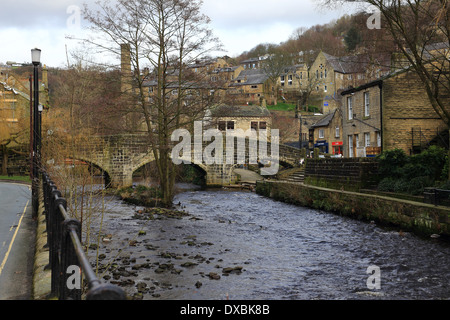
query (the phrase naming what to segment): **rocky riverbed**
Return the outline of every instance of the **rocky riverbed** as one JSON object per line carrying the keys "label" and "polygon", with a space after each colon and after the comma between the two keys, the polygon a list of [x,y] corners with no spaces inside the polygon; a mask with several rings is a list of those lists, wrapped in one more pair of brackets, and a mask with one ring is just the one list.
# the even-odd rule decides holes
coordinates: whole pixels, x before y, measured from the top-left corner
{"label": "rocky riverbed", "polygon": [[[230,190],[198,190],[184,192],[177,195],[174,202],[179,205],[173,210],[155,208],[151,209],[128,204],[114,196],[105,199],[103,220],[98,216],[92,227],[96,232],[100,230],[100,238],[91,238],[88,254],[94,268],[98,269],[100,278],[123,288],[131,299],[198,300],[213,300],[236,299],[240,300],[302,299],[450,299],[449,276],[450,246],[436,239],[425,240],[408,233],[384,229],[374,225],[324,212],[277,202],[250,192],[238,192]],[[372,290],[367,287],[368,269],[372,265],[381,269],[381,290]]]}
{"label": "rocky riverbed", "polygon": [[[211,239],[206,239],[197,235],[195,231],[195,224],[203,219],[180,209],[148,208],[120,204],[119,208],[109,206],[108,218],[104,221],[106,233],[101,233],[101,241],[90,245],[89,252],[93,266],[103,280],[124,288],[130,299],[182,298],[187,300],[186,291],[194,297],[198,296],[198,290],[211,280],[217,281],[229,276],[238,276],[246,271],[245,267],[251,262],[231,259],[230,249],[221,246],[215,247]],[[224,291],[222,297],[215,298],[227,298],[228,293]],[[125,206],[128,210],[119,212]],[[224,220],[216,223],[229,223]],[[117,204],[117,200],[109,199],[111,201]],[[196,278],[190,282],[187,280]]]}

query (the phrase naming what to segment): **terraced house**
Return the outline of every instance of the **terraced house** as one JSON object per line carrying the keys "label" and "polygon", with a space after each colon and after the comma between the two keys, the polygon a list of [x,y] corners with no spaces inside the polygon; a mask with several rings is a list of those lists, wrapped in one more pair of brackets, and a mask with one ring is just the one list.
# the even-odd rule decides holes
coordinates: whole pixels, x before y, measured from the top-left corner
{"label": "terraced house", "polygon": [[248,69],[240,72],[238,77],[231,81],[227,91],[227,95],[230,101],[234,104],[253,104],[260,105],[264,98],[268,103],[272,103],[273,98],[270,93],[270,84],[269,78],[263,70],[259,69]]}
{"label": "terraced house", "polygon": [[284,73],[280,77],[278,81],[278,85],[280,89],[283,96],[295,97],[302,91],[307,90],[308,84],[309,83],[308,68],[306,64],[298,64],[286,68]]}
{"label": "terraced house", "polygon": [[[433,108],[428,98],[423,84],[415,72],[408,70],[403,70],[355,88],[342,92],[343,100],[342,112],[343,116],[344,144],[344,157],[373,156],[385,150],[391,150],[396,148],[404,150],[406,154],[412,154],[419,153],[431,144],[435,144],[439,142],[448,143],[448,138],[442,138],[449,128]],[[450,97],[446,96],[447,102],[450,106]]]}
{"label": "terraced house", "polygon": [[390,72],[390,58],[381,55],[377,58],[366,55],[356,55],[341,57],[335,57],[324,52],[320,52],[310,69],[309,79],[312,89],[313,95],[322,105],[322,112],[326,113],[336,108],[340,107],[340,92],[351,87],[355,87],[376,79]]}

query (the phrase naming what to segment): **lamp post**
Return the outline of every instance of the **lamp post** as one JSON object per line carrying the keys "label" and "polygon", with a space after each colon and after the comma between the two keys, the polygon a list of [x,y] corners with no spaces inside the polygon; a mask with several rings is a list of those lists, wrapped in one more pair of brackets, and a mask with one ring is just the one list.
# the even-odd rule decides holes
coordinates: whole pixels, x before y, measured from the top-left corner
{"label": "lamp post", "polygon": [[31,50],[32,61],[34,68],[34,73],[33,77],[34,85],[34,94],[33,121],[33,127],[29,129],[33,131],[33,170],[32,193],[32,197],[33,217],[37,218],[38,214],[39,198],[39,186],[38,165],[40,165],[40,151],[38,148],[41,138],[39,134],[40,130],[39,111],[39,88],[38,69],[40,62],[41,50],[36,48]]}

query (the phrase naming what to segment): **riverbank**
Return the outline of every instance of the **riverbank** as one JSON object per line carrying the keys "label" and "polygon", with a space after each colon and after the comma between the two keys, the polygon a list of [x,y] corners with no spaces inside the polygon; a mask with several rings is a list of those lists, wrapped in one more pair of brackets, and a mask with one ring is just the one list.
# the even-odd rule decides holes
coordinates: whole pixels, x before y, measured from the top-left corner
{"label": "riverbank", "polygon": [[258,181],[256,187],[256,193],[279,201],[331,212],[361,220],[373,221],[382,225],[395,227],[405,231],[410,231],[422,236],[439,236],[450,240],[450,208],[423,203],[383,196],[331,189],[296,183],[273,181]]}
{"label": "riverbank", "polygon": [[[361,299],[365,300],[394,299],[448,299],[448,284],[450,257],[448,243],[434,239],[424,240],[410,233],[383,229],[374,224],[370,224],[321,211],[280,202],[251,192],[220,189],[181,192],[175,196],[175,210],[154,209],[128,204],[113,194],[95,200],[104,204],[103,224],[100,231],[101,215],[92,220],[92,233],[100,236],[90,238],[87,255],[101,280],[122,287],[130,299],[141,300],[236,300]],[[382,290],[370,291],[367,287],[367,268],[372,265],[379,266],[382,271]],[[46,298],[44,289],[41,297]]]}

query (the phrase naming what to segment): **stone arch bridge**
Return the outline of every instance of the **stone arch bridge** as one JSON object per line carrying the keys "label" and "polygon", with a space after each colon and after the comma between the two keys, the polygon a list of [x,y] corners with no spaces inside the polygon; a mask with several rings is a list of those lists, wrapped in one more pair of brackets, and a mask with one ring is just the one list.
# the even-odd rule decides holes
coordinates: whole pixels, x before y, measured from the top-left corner
{"label": "stone arch bridge", "polygon": [[[84,144],[75,154],[76,159],[95,165],[105,172],[109,177],[112,186],[117,187],[128,186],[132,185],[132,181],[133,173],[143,166],[155,160],[153,153],[146,140],[146,135],[112,135],[110,136],[96,136],[90,137],[89,142]],[[224,145],[224,163],[216,164],[207,164],[203,161],[196,160],[193,143],[190,160],[182,156],[179,159],[187,161],[191,164],[200,168],[206,173],[206,184],[210,186],[225,185],[229,185],[236,182],[237,176],[233,171],[240,164],[236,161],[231,164],[226,164],[226,149]],[[278,163],[284,167],[293,167],[298,165],[301,154],[301,150],[286,145],[278,144]],[[246,145],[245,158],[248,164],[250,150],[253,150],[247,138]],[[271,147],[271,143],[267,142],[267,152],[270,157]],[[212,142],[205,142],[202,149],[207,145]],[[237,151],[233,156],[237,159]]]}

